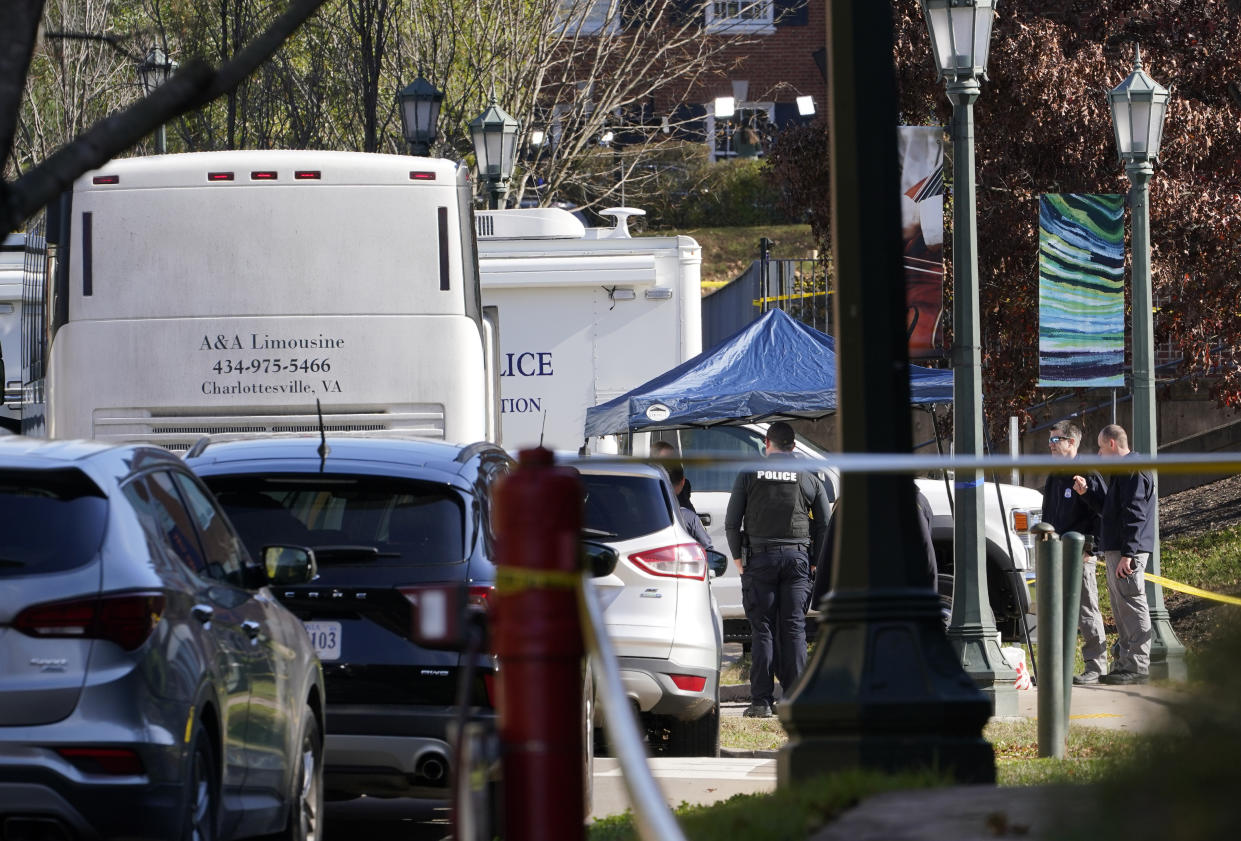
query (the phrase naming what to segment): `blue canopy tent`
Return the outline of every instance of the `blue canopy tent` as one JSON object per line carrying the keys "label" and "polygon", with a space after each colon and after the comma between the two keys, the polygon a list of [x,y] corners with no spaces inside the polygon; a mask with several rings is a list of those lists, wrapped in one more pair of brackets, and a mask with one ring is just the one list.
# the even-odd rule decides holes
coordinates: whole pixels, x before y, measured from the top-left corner
{"label": "blue canopy tent", "polygon": [[[619,397],[586,410],[585,435],[589,437],[628,432],[821,417],[836,411],[836,358],[833,338],[789,317],[783,310],[773,310],[711,349]],[[913,404],[951,403],[952,399],[952,371],[910,366]]]}

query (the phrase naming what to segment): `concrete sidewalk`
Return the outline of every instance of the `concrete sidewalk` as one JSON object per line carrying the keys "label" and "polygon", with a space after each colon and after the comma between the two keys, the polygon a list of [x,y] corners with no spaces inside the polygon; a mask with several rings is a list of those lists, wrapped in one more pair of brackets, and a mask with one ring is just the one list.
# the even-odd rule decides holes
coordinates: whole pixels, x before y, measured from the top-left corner
{"label": "concrete sidewalk", "polygon": [[[903,839],[933,841],[997,837],[997,822],[1006,824],[1010,834],[1022,834],[1023,826],[1029,837],[1060,838],[1054,816],[1075,815],[1091,808],[1090,789],[1076,786],[998,788],[991,786],[962,786],[947,788],[891,793],[868,799],[815,836],[813,841]],[[771,792],[776,786],[776,751],[722,750],[720,758],[653,759],[649,762],[669,805],[715,803],[739,793]],[[1185,726],[1175,717],[1174,704],[1187,694],[1174,688],[1150,685],[1073,687],[1070,714],[1072,724],[1145,733]],[[615,760],[599,758],[595,766],[595,800],[591,819],[623,812],[630,804]],[[721,687],[721,711],[724,716],[740,716],[749,702],[748,684]],[[1018,692],[1019,717],[1037,719],[1037,688]]]}
{"label": "concrete sidewalk", "polygon": [[[1070,723],[1104,728],[1145,732],[1181,726],[1174,713],[1176,703],[1188,697],[1185,692],[1171,687],[1144,685],[1118,686],[1072,686],[1070,713]],[[749,684],[721,686],[721,711],[724,716],[740,716],[749,703]],[[1019,717],[1038,719],[1038,689],[1019,690],[1017,701]]]}

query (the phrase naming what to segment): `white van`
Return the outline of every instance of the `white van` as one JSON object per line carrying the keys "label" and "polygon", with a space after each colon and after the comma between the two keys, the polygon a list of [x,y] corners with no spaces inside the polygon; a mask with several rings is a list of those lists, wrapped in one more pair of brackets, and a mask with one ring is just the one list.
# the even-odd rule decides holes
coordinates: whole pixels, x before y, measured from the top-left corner
{"label": "white van", "polygon": [[587,408],[619,396],[701,352],[700,280],[701,248],[690,236],[631,237],[627,218],[644,212],[626,207],[602,211],[616,220],[614,227],[588,228],[572,213],[555,207],[476,212],[480,277],[484,306],[498,309],[500,360],[501,429],[505,447],[511,450],[542,444],[550,449],[579,451],[585,443],[583,432]]}

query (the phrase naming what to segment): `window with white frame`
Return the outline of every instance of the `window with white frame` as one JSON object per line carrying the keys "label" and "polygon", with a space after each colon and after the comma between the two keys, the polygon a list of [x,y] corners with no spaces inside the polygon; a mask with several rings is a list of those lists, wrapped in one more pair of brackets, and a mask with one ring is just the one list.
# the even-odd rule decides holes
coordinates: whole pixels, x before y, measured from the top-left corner
{"label": "window with white frame", "polygon": [[748,101],[737,103],[733,114],[728,119],[715,116],[714,102],[706,104],[705,128],[708,143],[711,147],[711,160],[716,161],[727,158],[742,157],[759,157],[764,154],[763,145],[771,133],[775,117],[775,107],[773,102],[755,102]]}
{"label": "window with white frame", "polygon": [[560,0],[558,26],[564,36],[591,35],[620,32],[619,0]]}
{"label": "window with white frame", "polygon": [[726,31],[733,32],[742,31],[771,34],[774,30],[774,4],[772,0],[712,0],[706,3],[707,27],[709,31]]}

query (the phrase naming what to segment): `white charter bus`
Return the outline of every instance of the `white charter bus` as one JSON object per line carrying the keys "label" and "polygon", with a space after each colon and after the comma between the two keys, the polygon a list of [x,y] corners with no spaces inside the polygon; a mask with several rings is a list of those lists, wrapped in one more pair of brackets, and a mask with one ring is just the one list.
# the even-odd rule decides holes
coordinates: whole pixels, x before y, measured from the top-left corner
{"label": "white charter bus", "polygon": [[49,437],[152,442],[183,450],[205,433],[318,430],[317,399],[326,431],[400,429],[452,441],[499,440],[496,327],[484,318],[480,295],[468,168],[445,160],[389,155],[318,151],[233,151],[118,159],[78,179],[68,200],[49,210],[45,270],[27,274],[24,293],[23,431]]}

